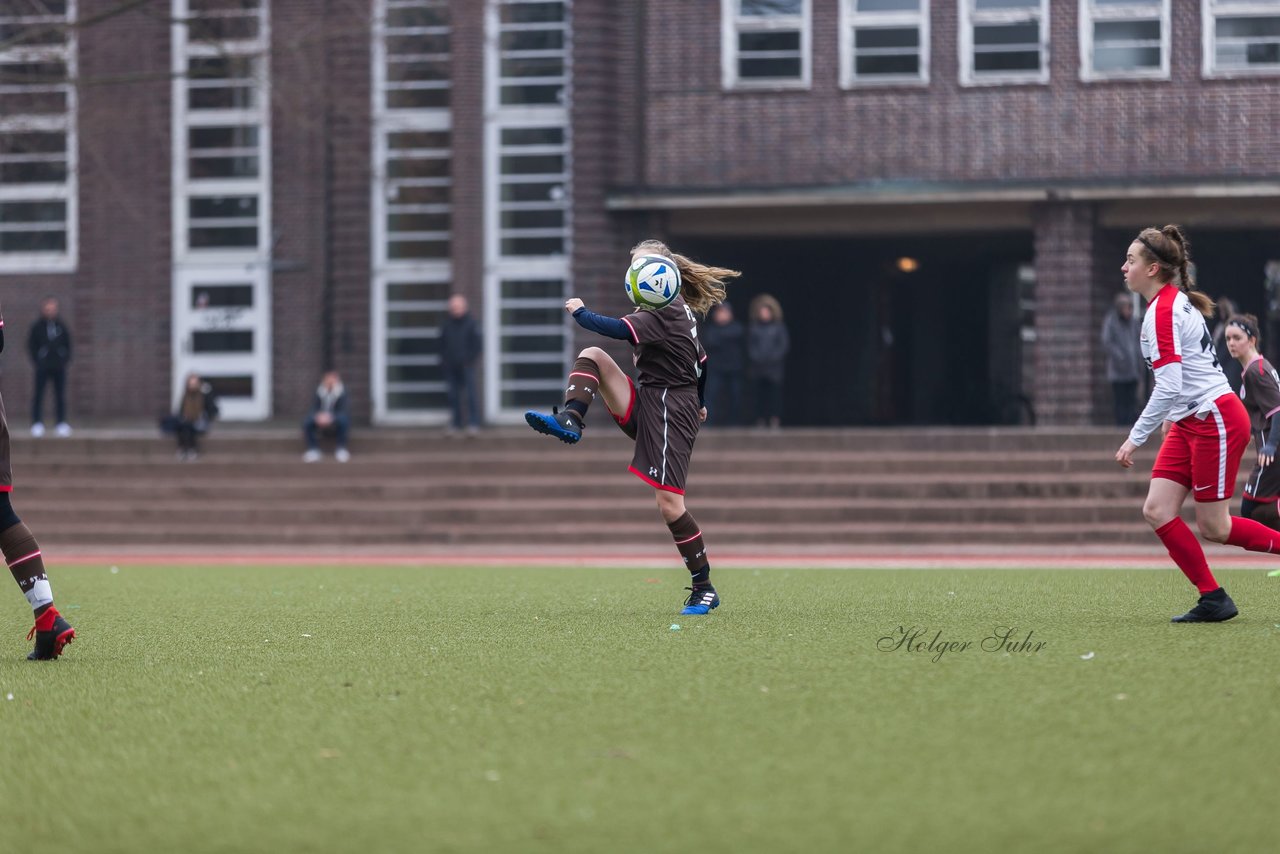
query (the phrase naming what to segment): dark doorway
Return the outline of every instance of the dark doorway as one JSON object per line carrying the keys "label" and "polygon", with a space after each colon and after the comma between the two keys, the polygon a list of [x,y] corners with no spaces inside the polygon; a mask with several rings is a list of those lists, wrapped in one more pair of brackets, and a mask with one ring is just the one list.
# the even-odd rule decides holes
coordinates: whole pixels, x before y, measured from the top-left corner
{"label": "dark doorway", "polygon": [[743,270],[743,277],[729,287],[729,300],[739,319],[746,323],[749,303],[757,294],[770,293],[780,301],[792,343],[785,382],[783,423],[795,426],[1000,424],[1007,397],[1021,392],[1017,269],[1031,263],[1033,249],[1030,233],[953,236],[926,235],[882,238],[760,240],[674,239],[676,249],[704,261]]}

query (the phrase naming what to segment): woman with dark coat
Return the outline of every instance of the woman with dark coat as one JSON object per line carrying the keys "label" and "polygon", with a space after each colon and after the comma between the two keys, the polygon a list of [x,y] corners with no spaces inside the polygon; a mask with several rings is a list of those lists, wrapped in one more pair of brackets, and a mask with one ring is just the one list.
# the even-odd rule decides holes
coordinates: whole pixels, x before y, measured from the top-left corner
{"label": "woman with dark coat", "polygon": [[786,357],[790,348],[789,334],[784,324],[781,306],[772,295],[762,294],[753,299],[750,305],[750,322],[747,332],[748,367],[754,385],[756,400],[757,425],[779,429],[782,407],[782,394]]}

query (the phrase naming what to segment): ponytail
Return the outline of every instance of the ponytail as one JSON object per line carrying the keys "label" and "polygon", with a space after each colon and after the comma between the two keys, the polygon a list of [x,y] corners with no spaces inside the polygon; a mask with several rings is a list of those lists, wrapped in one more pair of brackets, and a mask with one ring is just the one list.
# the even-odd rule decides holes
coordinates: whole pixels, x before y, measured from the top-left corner
{"label": "ponytail", "polygon": [[727,280],[741,276],[739,271],[702,264],[687,257],[673,252],[663,242],[656,240],[645,240],[633,247],[632,252],[650,252],[662,255],[674,261],[680,273],[682,293],[685,301],[694,311],[704,315],[716,304],[722,302],[726,296],[725,285]]}
{"label": "ponytail", "polygon": [[1212,315],[1216,306],[1210,297],[1197,289],[1188,269],[1190,258],[1190,244],[1178,225],[1170,224],[1158,230],[1154,228],[1143,229],[1137,239],[1144,247],[1148,255],[1172,281],[1176,278],[1178,287],[1199,312],[1207,317]]}

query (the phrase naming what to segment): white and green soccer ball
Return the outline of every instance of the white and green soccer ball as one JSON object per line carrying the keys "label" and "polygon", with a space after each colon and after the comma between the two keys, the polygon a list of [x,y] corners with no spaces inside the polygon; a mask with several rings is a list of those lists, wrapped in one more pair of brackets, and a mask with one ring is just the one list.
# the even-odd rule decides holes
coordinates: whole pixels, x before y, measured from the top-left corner
{"label": "white and green soccer ball", "polygon": [[674,261],[662,255],[639,255],[633,259],[626,273],[625,282],[627,296],[634,305],[645,308],[660,309],[671,303],[679,295],[681,284],[679,270]]}

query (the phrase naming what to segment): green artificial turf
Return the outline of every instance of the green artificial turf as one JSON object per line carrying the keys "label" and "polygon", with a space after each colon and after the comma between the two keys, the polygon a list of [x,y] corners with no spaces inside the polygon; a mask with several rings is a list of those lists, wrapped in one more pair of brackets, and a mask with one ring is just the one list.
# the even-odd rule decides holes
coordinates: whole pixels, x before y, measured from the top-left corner
{"label": "green artificial turf", "polygon": [[[57,600],[82,636],[57,663],[26,663],[28,613],[15,589],[0,620],[0,814],[0,851],[110,852],[541,851],[901,851],[924,852],[1272,851],[1277,837],[1274,801],[1280,727],[1280,580],[1247,570],[1220,574],[1243,612],[1229,624],[1174,626],[1167,619],[1195,602],[1177,571],[944,571],[720,570],[715,577],[725,605],[707,617],[675,616],[685,594],[678,570],[487,568],[136,567],[55,567]],[[943,653],[891,649],[897,630],[914,626],[971,648]],[[1045,646],[1007,653],[980,648],[999,625]]]}

